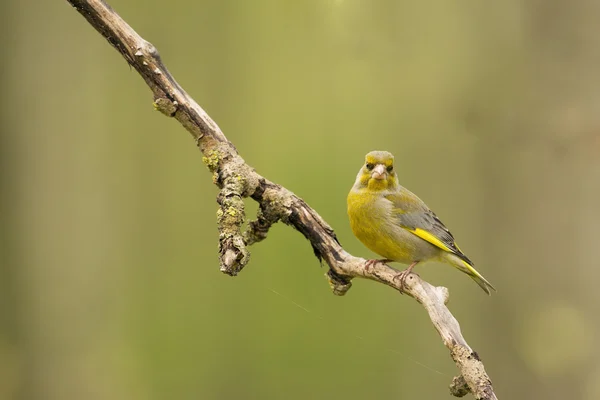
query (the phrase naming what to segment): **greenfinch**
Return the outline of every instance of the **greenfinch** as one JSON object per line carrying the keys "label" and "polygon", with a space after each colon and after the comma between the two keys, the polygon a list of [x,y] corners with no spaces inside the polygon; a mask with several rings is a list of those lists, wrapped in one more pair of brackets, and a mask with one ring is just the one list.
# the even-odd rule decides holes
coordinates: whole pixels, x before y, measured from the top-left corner
{"label": "greenfinch", "polygon": [[375,262],[397,262],[410,265],[398,275],[403,286],[406,277],[418,263],[433,260],[437,260],[450,264],[468,275],[488,294],[495,289],[483,276],[474,269],[473,264],[456,244],[453,236],[441,221],[427,206],[421,199],[398,183],[398,176],[394,169],[394,155],[385,151],[374,151],[366,154],[365,161],[347,198],[348,213],[352,230],[356,237],[371,250],[385,258],[381,260],[368,260],[367,269]]}

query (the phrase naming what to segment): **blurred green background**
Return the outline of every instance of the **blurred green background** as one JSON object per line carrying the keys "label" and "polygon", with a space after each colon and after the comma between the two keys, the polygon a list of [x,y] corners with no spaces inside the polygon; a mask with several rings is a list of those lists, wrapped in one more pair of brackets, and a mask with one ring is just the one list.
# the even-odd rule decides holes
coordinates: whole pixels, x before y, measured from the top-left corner
{"label": "blurred green background", "polygon": [[[435,264],[417,269],[426,280],[451,288],[451,306],[469,343],[482,356],[500,399],[600,399],[598,258],[600,174],[600,3],[596,1],[508,0],[504,2],[364,0],[202,0],[113,0],[109,3],[145,38],[155,44],[178,81],[217,122],[242,155],[260,173],[299,194],[330,223],[348,252],[365,257],[374,256],[351,235],[344,200],[366,153],[374,148],[394,152],[402,184],[420,195],[453,231],[461,246],[499,291],[489,299],[471,280],[449,267]],[[274,226],[268,240],[253,247],[251,263],[236,279],[219,273],[215,217],[217,192],[190,135],[175,122],[152,110],[152,95],[138,75],[66,1],[7,0],[0,5],[1,86],[0,131],[0,399],[444,399],[456,369],[421,306],[376,283],[358,280],[346,297],[333,297],[309,245],[298,233],[282,225]]]}

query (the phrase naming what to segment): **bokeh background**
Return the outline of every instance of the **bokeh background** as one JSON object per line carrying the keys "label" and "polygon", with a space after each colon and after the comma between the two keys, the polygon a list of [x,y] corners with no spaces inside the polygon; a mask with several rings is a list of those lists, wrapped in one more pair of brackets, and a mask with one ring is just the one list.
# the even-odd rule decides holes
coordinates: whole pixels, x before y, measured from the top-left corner
{"label": "bokeh background", "polygon": [[[155,44],[178,81],[218,123],[246,160],[258,171],[302,196],[333,226],[343,245],[356,256],[373,257],[352,235],[346,218],[345,197],[368,150],[385,149],[395,153],[401,182],[421,196],[449,227],[483,274],[500,290],[487,298],[471,280],[451,268],[433,263],[417,270],[426,280],[451,288],[451,306],[471,346],[481,354],[500,399],[600,399],[600,301],[598,260],[600,211],[600,3],[596,1],[510,0],[500,2],[365,0],[195,0],[113,0],[109,3],[145,38]],[[358,280],[346,297],[333,297],[308,243],[297,232],[280,224],[272,229],[269,239],[253,247],[250,265],[235,279],[218,272],[215,189],[192,138],[175,122],[153,111],[151,94],[137,74],[66,1],[7,0],[0,5],[0,81],[0,399],[444,399],[456,369],[421,306],[376,283]],[[249,215],[257,208],[248,202]]]}

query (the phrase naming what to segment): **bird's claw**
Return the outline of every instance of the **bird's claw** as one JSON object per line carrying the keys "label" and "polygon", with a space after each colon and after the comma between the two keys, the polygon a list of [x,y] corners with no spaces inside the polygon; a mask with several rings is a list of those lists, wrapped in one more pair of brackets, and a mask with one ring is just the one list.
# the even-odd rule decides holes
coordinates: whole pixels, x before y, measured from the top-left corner
{"label": "bird's claw", "polygon": [[407,277],[410,273],[410,271],[404,270],[394,276],[393,281],[395,282],[399,282],[400,287],[399,288],[400,292],[403,293],[405,288],[405,281]]}
{"label": "bird's claw", "polygon": [[371,271],[371,269],[377,260],[373,259],[369,260],[367,260],[365,264],[365,271],[368,273],[372,272]]}
{"label": "bird's claw", "polygon": [[367,260],[365,264],[365,271],[368,273],[370,273],[373,266],[377,263],[386,263],[391,261],[393,260],[385,259],[369,259],[371,260]]}
{"label": "bird's claw", "polygon": [[413,269],[418,262],[417,260],[417,262],[413,262],[408,268],[400,272],[396,275],[394,276],[393,280],[395,283],[398,279],[400,284],[400,285],[399,289],[401,293],[404,293],[405,286],[406,286],[405,282],[407,277],[411,274]]}

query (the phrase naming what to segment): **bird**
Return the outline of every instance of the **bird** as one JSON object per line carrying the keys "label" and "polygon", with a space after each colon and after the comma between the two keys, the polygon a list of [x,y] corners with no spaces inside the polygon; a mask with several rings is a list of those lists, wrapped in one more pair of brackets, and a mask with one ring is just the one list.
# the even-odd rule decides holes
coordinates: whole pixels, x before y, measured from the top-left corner
{"label": "bird", "polygon": [[404,287],[404,281],[417,264],[429,261],[440,261],[451,265],[468,275],[489,295],[497,289],[474,268],[473,263],[458,247],[452,234],[435,214],[419,197],[399,184],[397,174],[394,168],[394,156],[388,151],[372,151],[366,155],[365,160],[347,197],[347,209],[351,228],[355,236],[368,248],[384,258],[380,260],[367,260],[366,268],[372,267],[377,262],[399,262],[410,266],[395,277],[401,280],[401,291]]}

